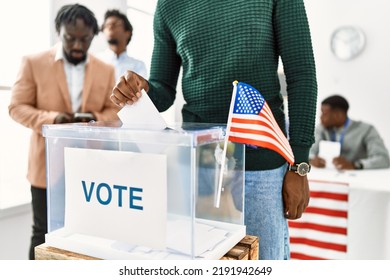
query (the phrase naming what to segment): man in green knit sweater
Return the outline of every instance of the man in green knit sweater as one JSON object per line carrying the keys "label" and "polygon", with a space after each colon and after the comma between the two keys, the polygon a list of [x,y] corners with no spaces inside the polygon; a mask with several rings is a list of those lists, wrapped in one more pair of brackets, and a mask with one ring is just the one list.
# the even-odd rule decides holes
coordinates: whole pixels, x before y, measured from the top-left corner
{"label": "man in green knit sweater", "polygon": [[306,175],[309,150],[314,141],[314,133],[317,92],[316,74],[309,27],[303,0],[198,0],[194,1],[178,0],[158,0],[154,21],[154,47],[149,81],[130,71],[120,78],[111,97],[112,101],[119,106],[136,102],[141,95],[141,89],[144,88],[160,112],[166,110],[174,103],[179,72],[182,66],[182,88],[185,104],[182,109],[183,122],[222,123],[226,124],[231,100],[232,82],[236,80],[247,83],[259,90],[267,101],[281,129],[286,132],[283,102],[277,73],[279,57],[281,57],[286,77],[288,96],[289,126],[289,140],[294,153],[296,165],[288,166],[284,158],[270,149],[246,147],[245,178],[245,222],[248,234],[260,236],[260,259],[289,259],[289,244],[287,219],[299,219],[309,202],[309,187]]}

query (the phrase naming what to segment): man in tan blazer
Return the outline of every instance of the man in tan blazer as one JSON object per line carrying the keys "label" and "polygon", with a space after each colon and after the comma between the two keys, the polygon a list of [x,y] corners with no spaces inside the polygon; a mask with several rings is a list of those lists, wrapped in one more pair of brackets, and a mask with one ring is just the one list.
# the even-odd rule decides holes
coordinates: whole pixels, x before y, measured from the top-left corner
{"label": "man in tan blazer", "polygon": [[[22,59],[21,67],[12,91],[12,98],[9,107],[9,114],[16,121],[27,127],[32,129],[32,134],[30,146],[27,178],[31,184],[32,201],[34,220],[29,259],[34,259],[34,246],[44,243],[47,230],[46,177],[45,142],[42,133],[42,124],[66,123],[78,121],[101,120],[108,121],[117,120],[117,107],[111,101],[109,97],[115,84],[114,68],[89,54],[88,50],[93,38],[98,32],[98,26],[94,14],[87,8],[81,5],[76,4],[63,6],[59,11],[55,21],[57,31],[61,40],[60,44],[49,50],[38,54],[27,56]],[[75,113],[89,113],[88,117],[80,120],[75,117]]]}

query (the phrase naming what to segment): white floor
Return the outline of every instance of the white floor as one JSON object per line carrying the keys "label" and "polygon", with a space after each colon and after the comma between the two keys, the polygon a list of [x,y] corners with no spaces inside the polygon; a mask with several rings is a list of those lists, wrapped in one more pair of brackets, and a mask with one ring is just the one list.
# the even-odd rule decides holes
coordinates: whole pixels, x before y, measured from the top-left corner
{"label": "white floor", "polygon": [[20,206],[4,209],[0,209],[0,260],[28,260],[28,254],[32,229],[32,216],[31,205],[28,203]]}

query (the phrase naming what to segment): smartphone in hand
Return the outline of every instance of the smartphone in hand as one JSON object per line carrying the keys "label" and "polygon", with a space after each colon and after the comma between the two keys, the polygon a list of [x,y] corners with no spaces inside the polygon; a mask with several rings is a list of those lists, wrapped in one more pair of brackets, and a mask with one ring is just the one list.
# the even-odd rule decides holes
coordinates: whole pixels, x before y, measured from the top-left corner
{"label": "smartphone in hand", "polygon": [[75,113],[74,116],[74,121],[77,122],[88,122],[94,120],[95,120],[95,116],[91,113]]}

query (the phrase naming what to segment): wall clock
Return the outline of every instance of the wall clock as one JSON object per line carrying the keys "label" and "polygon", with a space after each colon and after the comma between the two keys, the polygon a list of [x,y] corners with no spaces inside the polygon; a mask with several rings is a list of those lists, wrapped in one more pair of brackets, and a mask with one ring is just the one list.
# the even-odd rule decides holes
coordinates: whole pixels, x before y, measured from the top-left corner
{"label": "wall clock", "polygon": [[366,42],[365,35],[363,31],[359,28],[354,26],[343,26],[333,31],[331,38],[331,51],[338,59],[343,60],[351,60],[358,56],[364,49]]}

